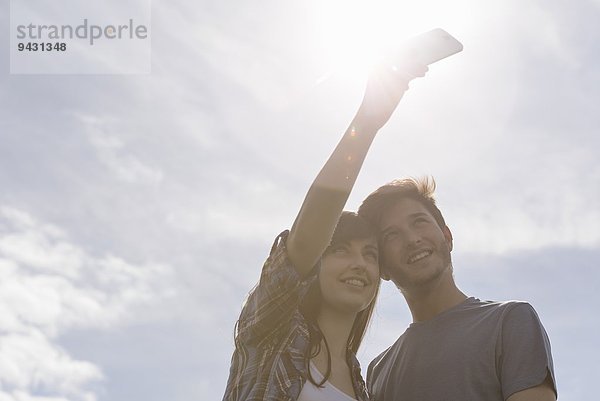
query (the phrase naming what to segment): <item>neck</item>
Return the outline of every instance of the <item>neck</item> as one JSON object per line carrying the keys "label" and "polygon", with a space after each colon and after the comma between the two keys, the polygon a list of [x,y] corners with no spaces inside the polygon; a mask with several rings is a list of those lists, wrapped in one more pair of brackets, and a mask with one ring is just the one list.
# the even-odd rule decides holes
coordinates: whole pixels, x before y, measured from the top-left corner
{"label": "neck", "polygon": [[463,292],[458,289],[452,276],[452,269],[446,269],[442,276],[437,280],[417,288],[403,288],[402,292],[411,311],[413,318],[413,322],[419,322],[428,320],[449,309],[463,302],[467,297]]}
{"label": "neck", "polygon": [[[322,308],[318,315],[317,320],[318,325],[326,340],[330,350],[332,358],[346,360],[348,339],[356,316],[354,313],[344,313],[334,310],[326,308]],[[323,347],[321,352],[326,352]]]}

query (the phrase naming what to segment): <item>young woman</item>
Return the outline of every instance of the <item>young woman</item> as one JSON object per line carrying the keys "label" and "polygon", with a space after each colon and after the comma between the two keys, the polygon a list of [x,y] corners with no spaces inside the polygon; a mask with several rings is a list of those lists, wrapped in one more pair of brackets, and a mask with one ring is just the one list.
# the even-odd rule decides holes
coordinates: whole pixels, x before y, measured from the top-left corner
{"label": "young woman", "polygon": [[277,237],[262,271],[259,283],[250,294],[236,325],[234,352],[224,401],[343,401],[368,399],[356,354],[371,315],[379,285],[378,252],[376,235],[370,226],[356,214],[342,211],[359,172],[369,147],[379,129],[387,122],[408,86],[409,79],[424,75],[427,67],[412,62],[401,66],[389,66],[374,73],[369,82],[361,105],[350,126],[311,186],[291,230],[285,231]]}

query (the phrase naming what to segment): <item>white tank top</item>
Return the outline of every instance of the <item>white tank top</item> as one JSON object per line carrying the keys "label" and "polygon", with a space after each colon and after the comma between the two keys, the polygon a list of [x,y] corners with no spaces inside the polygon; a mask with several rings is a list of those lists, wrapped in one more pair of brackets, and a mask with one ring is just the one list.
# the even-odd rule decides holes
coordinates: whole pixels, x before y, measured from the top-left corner
{"label": "white tank top", "polygon": [[[323,384],[324,388],[320,388],[316,386],[308,380],[307,380],[302,388],[301,392],[297,401],[356,401],[356,400],[334,386],[328,381]],[[323,378],[323,376],[314,365],[310,361],[310,370],[315,381],[320,382]]]}

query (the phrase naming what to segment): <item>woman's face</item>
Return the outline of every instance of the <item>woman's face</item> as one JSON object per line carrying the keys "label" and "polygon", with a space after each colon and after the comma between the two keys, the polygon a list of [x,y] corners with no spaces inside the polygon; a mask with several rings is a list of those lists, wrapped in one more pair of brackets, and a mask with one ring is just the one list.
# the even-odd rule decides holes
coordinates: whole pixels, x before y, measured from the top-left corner
{"label": "woman's face", "polygon": [[378,247],[375,237],[364,239],[357,239],[339,243],[330,247],[327,251],[322,260],[319,276],[319,281],[323,302],[322,306],[331,308],[339,312],[355,314],[367,308],[375,296],[379,283]]}

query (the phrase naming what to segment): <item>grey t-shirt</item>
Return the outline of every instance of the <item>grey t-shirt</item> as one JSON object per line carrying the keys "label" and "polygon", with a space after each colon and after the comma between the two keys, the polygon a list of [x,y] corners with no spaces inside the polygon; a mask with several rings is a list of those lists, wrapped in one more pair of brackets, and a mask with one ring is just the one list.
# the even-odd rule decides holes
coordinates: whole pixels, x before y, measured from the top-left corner
{"label": "grey t-shirt", "polygon": [[533,307],[525,302],[514,301],[502,302],[481,301],[475,298],[469,298],[460,304],[427,321],[412,323],[393,345],[372,361],[368,368],[367,386],[374,401],[503,401],[516,392],[541,384],[549,373],[555,384],[550,345],[547,335]]}

